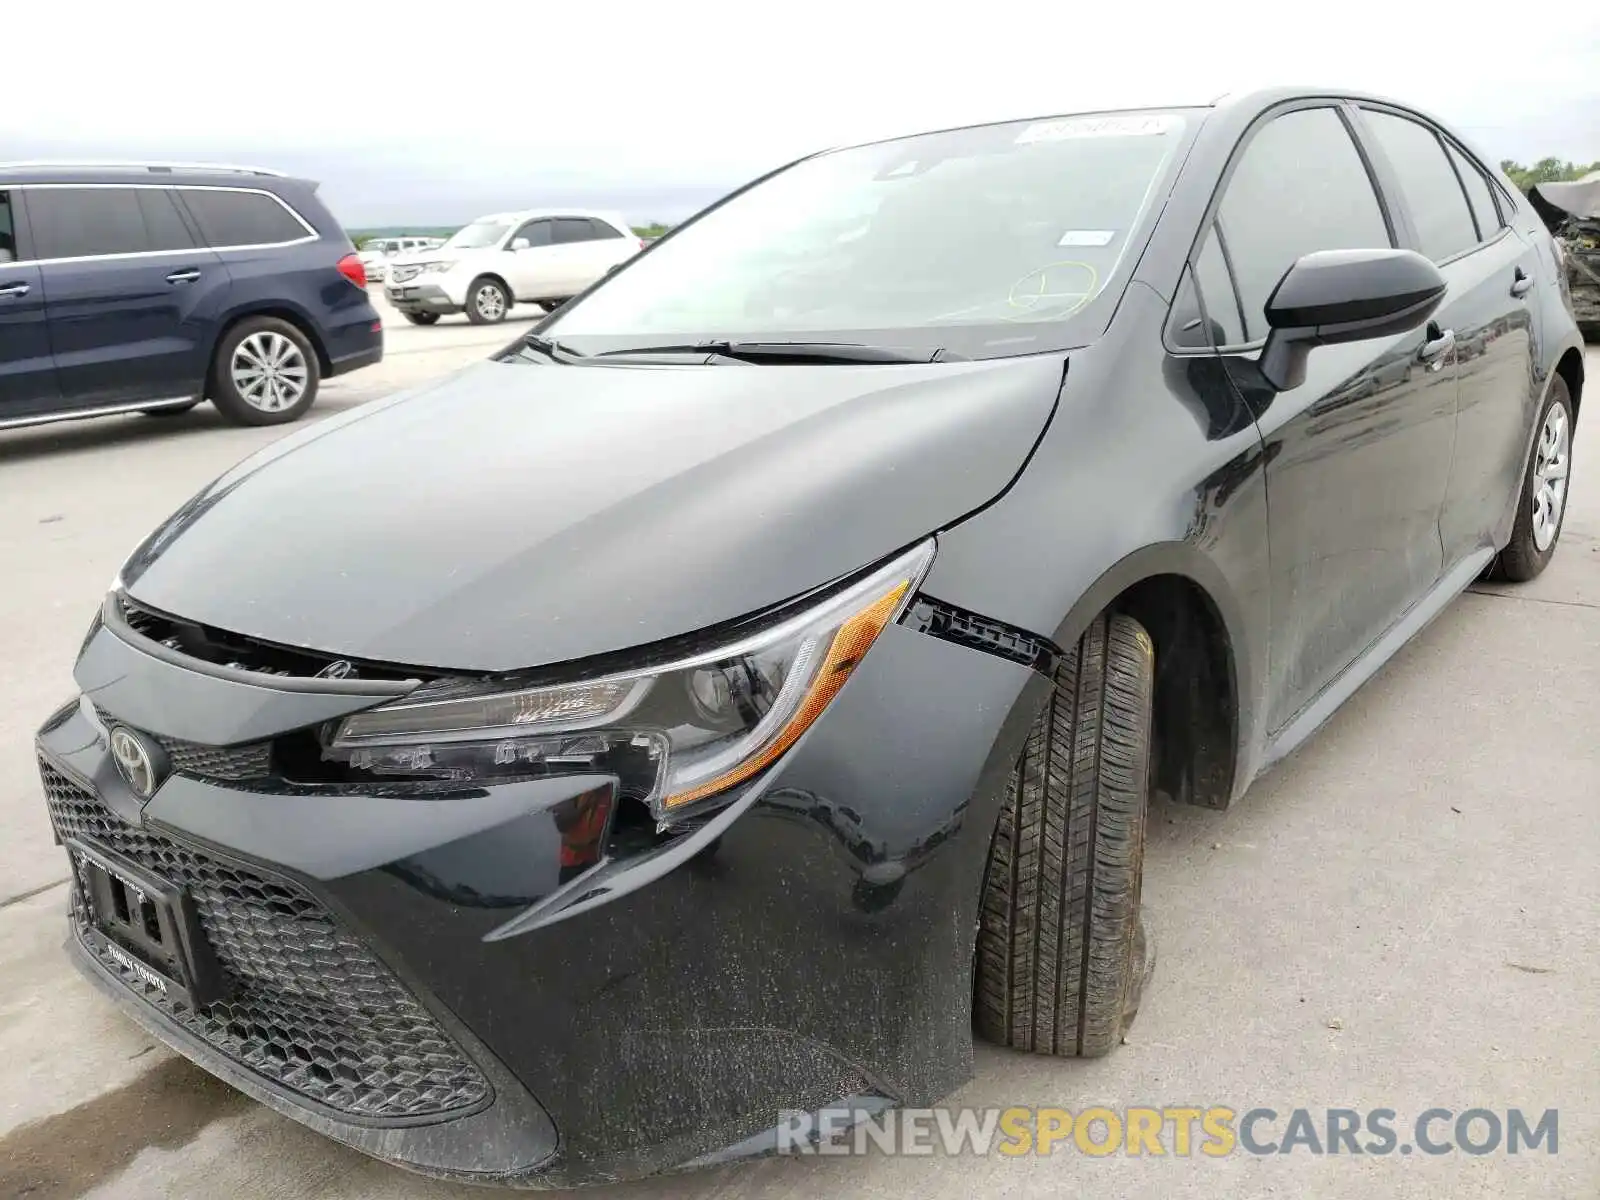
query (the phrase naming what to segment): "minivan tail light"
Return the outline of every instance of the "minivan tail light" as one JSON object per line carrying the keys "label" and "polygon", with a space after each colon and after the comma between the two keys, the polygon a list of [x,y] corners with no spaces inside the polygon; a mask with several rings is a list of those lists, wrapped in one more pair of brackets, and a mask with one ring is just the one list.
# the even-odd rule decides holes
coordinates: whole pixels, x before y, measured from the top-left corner
{"label": "minivan tail light", "polygon": [[356,253],[349,253],[339,260],[337,266],[338,272],[359,288],[365,289],[368,285],[365,265]]}

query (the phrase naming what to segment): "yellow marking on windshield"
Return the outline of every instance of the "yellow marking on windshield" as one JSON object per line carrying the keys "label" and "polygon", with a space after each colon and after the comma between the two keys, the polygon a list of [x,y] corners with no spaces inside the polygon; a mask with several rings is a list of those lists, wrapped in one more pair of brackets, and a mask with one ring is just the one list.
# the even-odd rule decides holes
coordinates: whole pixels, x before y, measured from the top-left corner
{"label": "yellow marking on windshield", "polygon": [[[1081,310],[1095,294],[1099,285],[1098,272],[1091,264],[1077,260],[1064,260],[1042,265],[1020,278],[1012,285],[1007,300],[1009,307],[1031,313],[1038,309],[1042,300],[1075,297],[1077,301],[1064,312],[1057,314],[1057,320],[1069,317]],[[1063,269],[1082,271],[1087,277],[1088,282],[1084,288],[1048,291],[1050,271]],[[1028,290],[1030,281],[1037,278],[1037,291]],[[1024,316],[1007,316],[1007,320],[1023,320]]]}

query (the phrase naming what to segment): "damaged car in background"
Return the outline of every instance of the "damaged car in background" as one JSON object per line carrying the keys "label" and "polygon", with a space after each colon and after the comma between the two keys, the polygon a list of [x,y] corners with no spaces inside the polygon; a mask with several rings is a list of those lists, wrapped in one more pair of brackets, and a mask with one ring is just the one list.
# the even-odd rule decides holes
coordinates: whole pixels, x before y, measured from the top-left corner
{"label": "damaged car in background", "polygon": [[1557,552],[1584,383],[1581,343],[1543,223],[1502,174],[1431,117],[1378,98],[1283,89],[1183,107],[1037,118],[894,139],[815,154],[761,178],[678,227],[487,360],[436,384],[342,413],[260,450],[204,489],[133,550],[101,602],[74,667],[79,694],[47,719],[35,740],[46,805],[72,871],[69,950],[84,975],[152,1034],[268,1106],[378,1158],[433,1176],[535,1187],[607,1181],[772,1151],[783,1112],[932,1104],[970,1077],[975,1034],[1020,1052],[1084,1059],[1112,1052],[1137,1013],[1152,958],[1141,899],[1150,798],[1221,809],[1298,745],[1476,577],[1531,580]]}
{"label": "damaged car in background", "polygon": [[1555,244],[1563,259],[1567,285],[1577,320],[1590,340],[1600,340],[1600,171],[1595,171],[1576,181],[1538,184],[1531,189],[1529,199],[1557,239]]}

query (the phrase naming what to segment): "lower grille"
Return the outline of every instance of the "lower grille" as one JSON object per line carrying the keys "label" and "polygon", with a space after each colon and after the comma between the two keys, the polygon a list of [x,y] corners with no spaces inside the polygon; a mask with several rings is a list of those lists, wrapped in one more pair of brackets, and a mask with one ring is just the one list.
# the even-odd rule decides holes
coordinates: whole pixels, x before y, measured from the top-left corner
{"label": "lower grille", "polygon": [[[218,860],[164,836],[122,822],[92,794],[41,759],[40,769],[52,821],[58,835],[96,841],[192,894],[203,929],[230,985],[229,999],[195,1010],[147,985],[107,955],[95,955],[103,965],[165,1016],[231,1059],[268,1080],[342,1114],[364,1118],[395,1119],[440,1116],[478,1107],[490,1096],[487,1080],[400,982],[312,896],[297,885]],[[74,888],[74,915],[81,929],[86,917]]]}

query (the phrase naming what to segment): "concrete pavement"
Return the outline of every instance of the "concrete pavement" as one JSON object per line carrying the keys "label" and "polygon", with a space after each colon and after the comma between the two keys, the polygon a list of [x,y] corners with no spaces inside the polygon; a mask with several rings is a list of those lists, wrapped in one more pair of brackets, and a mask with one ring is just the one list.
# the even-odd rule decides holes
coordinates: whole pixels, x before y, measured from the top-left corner
{"label": "concrete pavement", "polygon": [[[977,1075],[949,1104],[1156,1105],[1395,1108],[1403,1122],[1427,1107],[1560,1109],[1560,1153],[1505,1156],[1134,1158],[887,1158],[769,1161],[592,1193],[598,1197],[1026,1196],[1468,1196],[1592,1197],[1600,1193],[1600,1001],[1600,715],[1600,476],[1600,418],[1580,422],[1576,477],[1560,553],[1543,578],[1524,588],[1478,588],[1460,600],[1353,700],[1321,734],[1226,814],[1163,806],[1154,811],[1145,890],[1161,960],[1129,1043],[1101,1062],[1073,1064],[979,1049]],[[0,1198],[191,1196],[444,1198],[484,1193],[425,1182],[373,1163],[249,1102],[155,1045],[76,978],[61,954],[64,860],[51,841],[31,757],[32,729],[71,689],[70,664],[95,606],[121,559],[153,525],[222,469],[283,431],[229,429],[206,407],[179,419],[120,418],[0,434],[0,554],[12,567],[0,592],[0,627],[9,630],[0,708]],[[511,326],[411,328],[388,312],[389,354],[381,367],[329,383],[313,415],[321,417],[475,360],[513,336]],[[1589,353],[1589,379],[1600,379],[1600,354]]]}

